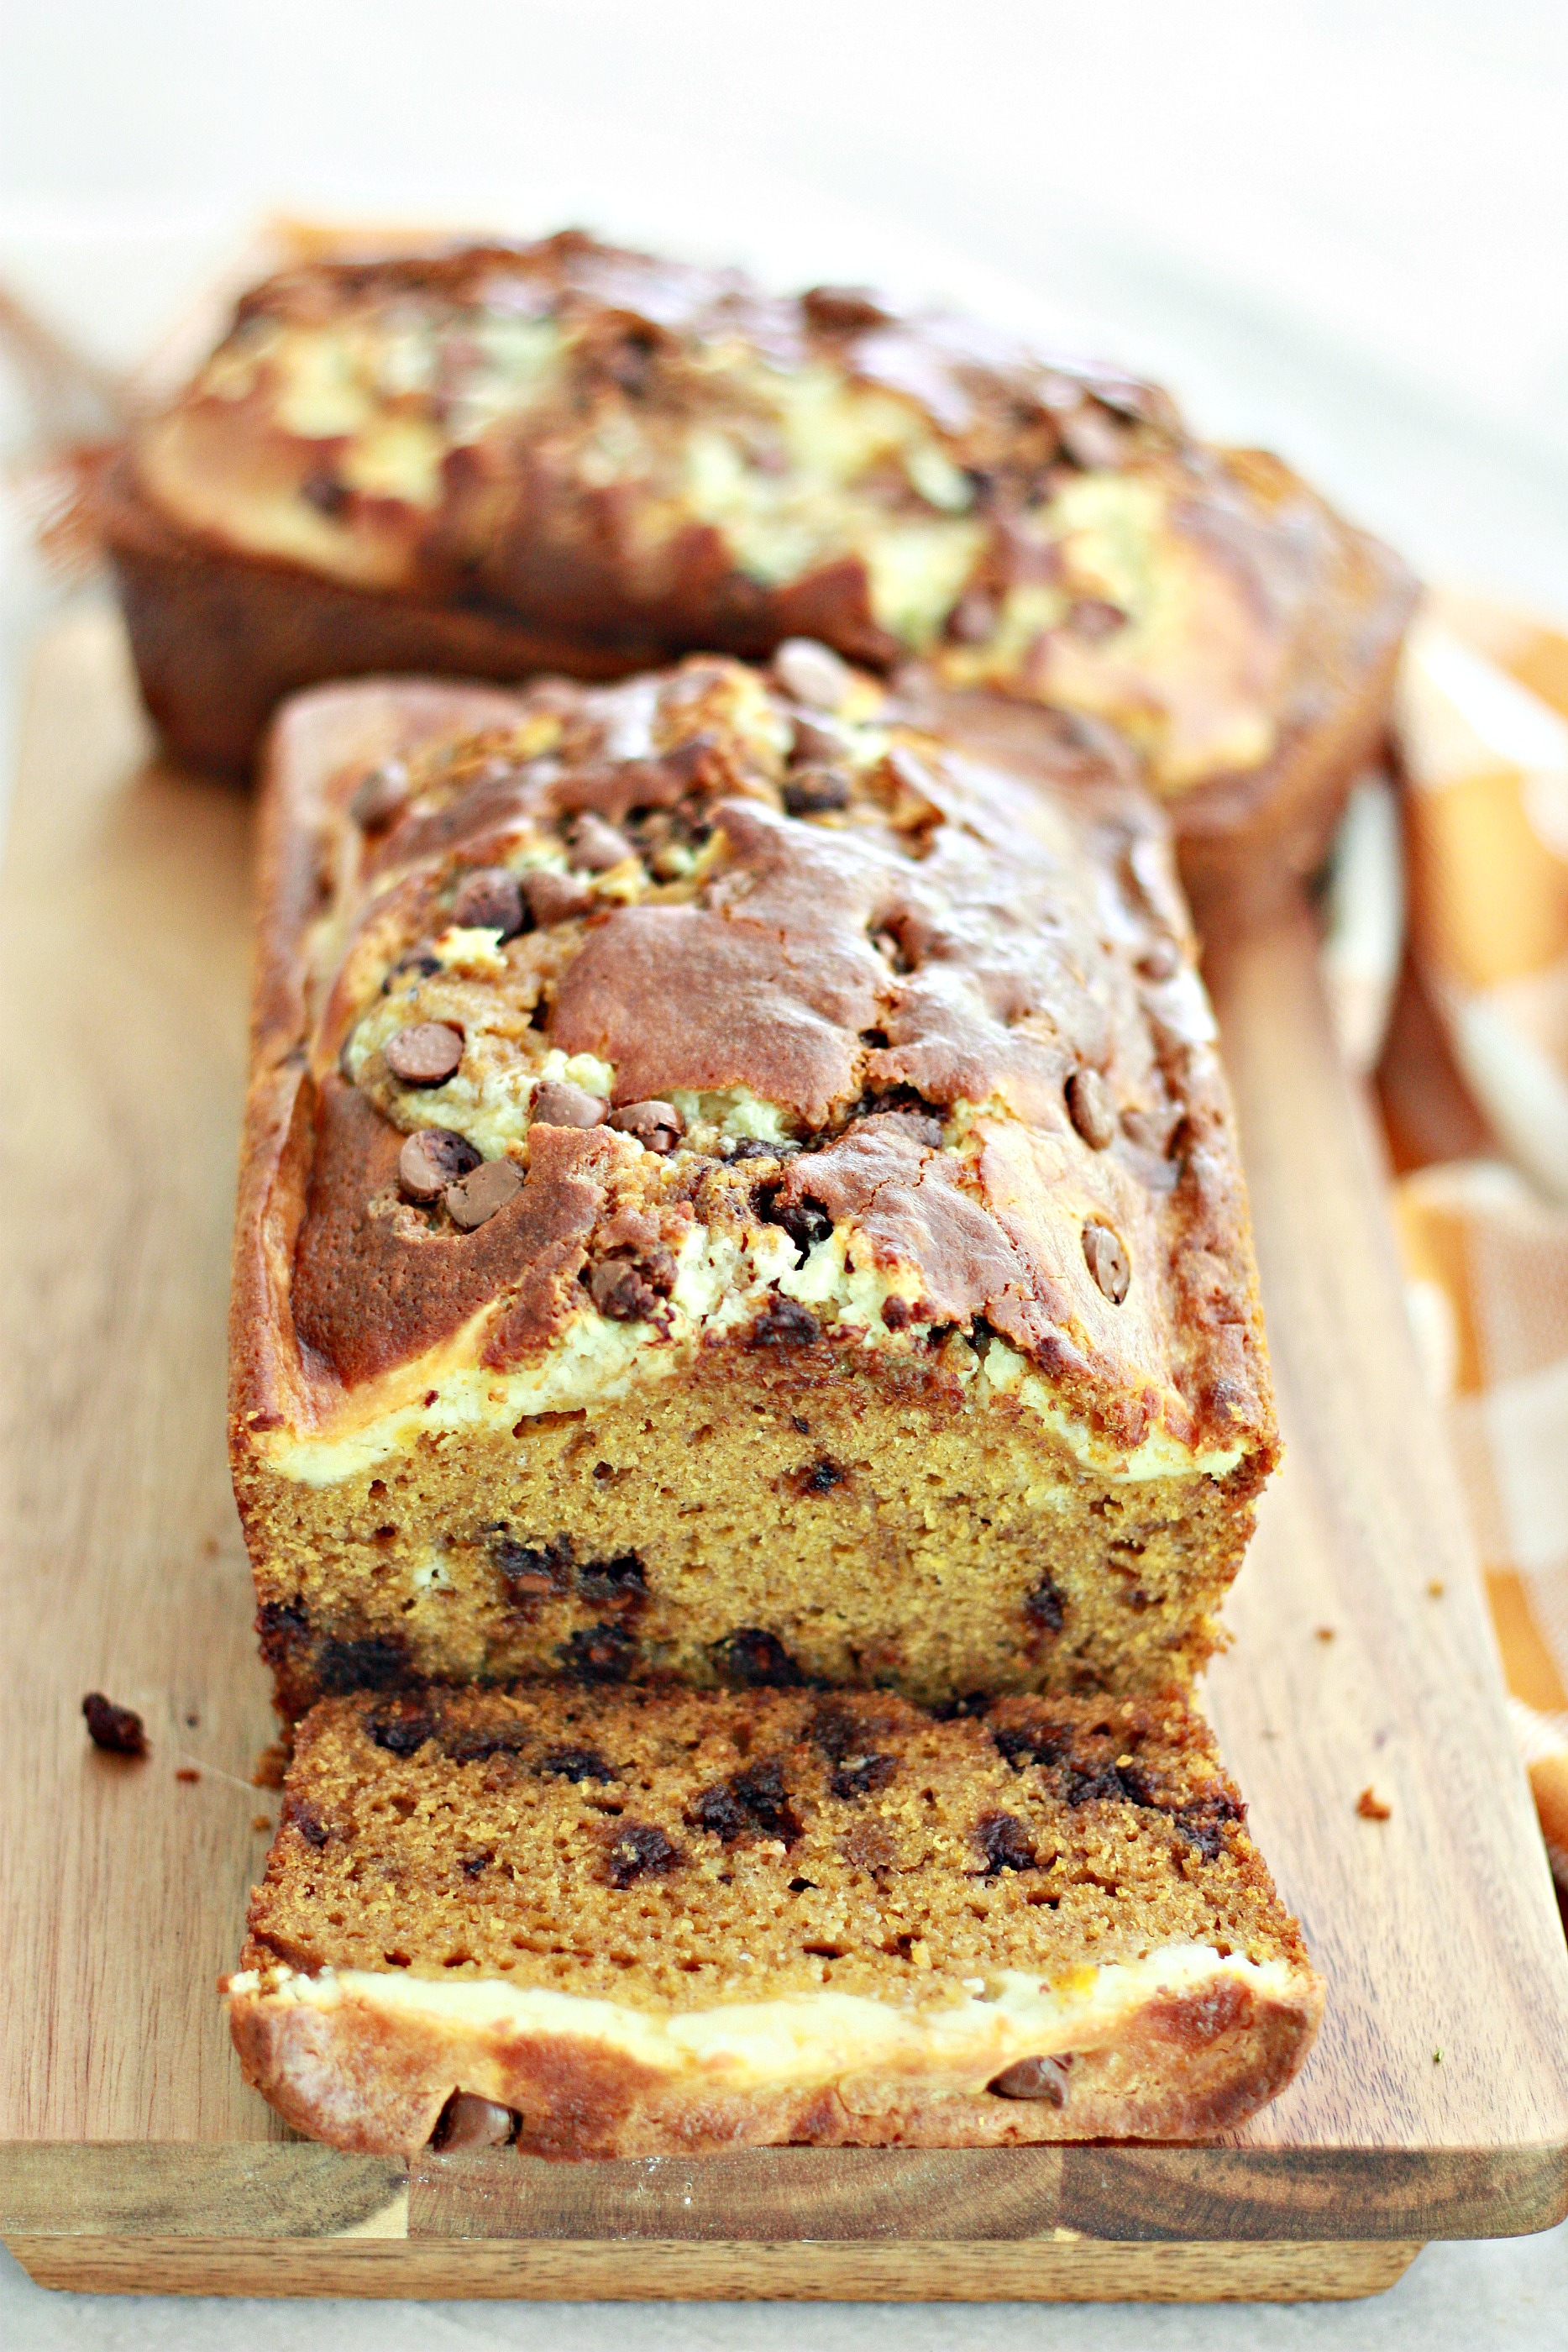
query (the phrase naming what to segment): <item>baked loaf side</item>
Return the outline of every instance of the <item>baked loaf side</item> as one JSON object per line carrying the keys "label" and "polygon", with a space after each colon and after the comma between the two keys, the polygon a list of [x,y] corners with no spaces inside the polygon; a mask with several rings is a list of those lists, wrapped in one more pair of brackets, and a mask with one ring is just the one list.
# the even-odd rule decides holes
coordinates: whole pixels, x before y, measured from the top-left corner
{"label": "baked loaf side", "polygon": [[549,664],[590,677],[640,668],[697,647],[762,656],[798,633],[883,668],[919,656],[940,681],[1102,717],[1134,742],[1186,832],[1264,836],[1323,816],[1381,722],[1412,586],[1388,551],[1345,525],[1278,460],[1198,443],[1163,393],[1120,372],[1037,351],[975,322],[838,289],[774,299],[737,274],[697,269],[565,235],[531,246],[299,266],[247,296],[227,337],[178,401],[137,430],[105,507],[149,698],[184,749],[244,761],[265,709],[284,691],[345,670],[417,666],[512,676]]}
{"label": "baked loaf side", "polygon": [[428,1689],[325,1702],[300,1727],[282,1820],[227,2001],[245,2073],[293,2126],[346,2148],[391,2153],[479,2137],[550,2157],[632,2157],[778,2141],[951,2146],[1092,2137],[1186,2138],[1234,2128],[1301,2065],[1322,2011],[1322,1989],[1250,1839],[1207,1728],[1176,1701],[1009,1699],[941,1721],[888,1695],[575,1693],[557,1682],[504,1693]]}
{"label": "baked loaf side", "polygon": [[919,1696],[1092,1681],[1158,1689],[1201,1665],[1276,1448],[1241,1177],[1209,1016],[1157,813],[1104,765],[1063,751],[1055,777],[981,768],[900,721],[895,700],[820,646],[791,645],[769,678],[716,658],[599,692],[556,684],[475,706],[490,726],[385,761],[385,746],[457,702],[443,688],[339,688],[293,708],[276,739],[263,852],[263,933],[233,1320],[233,1466],[281,1704],[296,1715],[325,1692],[423,1676],[500,1678],[559,1666],[601,1680],[891,1683]]}

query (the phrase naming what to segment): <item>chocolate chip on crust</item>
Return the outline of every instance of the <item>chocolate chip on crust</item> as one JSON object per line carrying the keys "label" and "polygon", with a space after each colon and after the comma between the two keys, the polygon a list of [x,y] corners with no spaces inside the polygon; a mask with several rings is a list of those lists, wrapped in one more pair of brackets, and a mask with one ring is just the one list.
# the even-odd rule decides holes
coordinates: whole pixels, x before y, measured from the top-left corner
{"label": "chocolate chip on crust", "polygon": [[416,1203],[428,1204],[439,1200],[450,1185],[480,1165],[481,1154],[465,1138],[451,1129],[436,1128],[418,1130],[407,1138],[400,1152],[398,1167],[399,1186],[405,1198]]}
{"label": "chocolate chip on crust", "polygon": [[776,1635],[758,1628],[740,1628],[713,1644],[709,1652],[721,1681],[733,1687],[797,1687],[804,1680],[798,1667]]}
{"label": "chocolate chip on crust", "polygon": [[1039,2100],[1061,2108],[1066,2101],[1068,2071],[1071,2063],[1071,2053],[1059,2056],[1034,2056],[1017,2061],[997,2075],[986,2086],[989,2093],[1008,2100]]}
{"label": "chocolate chip on crust", "polygon": [[530,1123],[566,1128],[589,1129],[604,1122],[609,1107],[604,1099],[570,1083],[546,1080],[537,1087],[529,1111]]}
{"label": "chocolate chip on crust", "polygon": [[536,927],[544,928],[586,914],[595,904],[593,891],[573,877],[540,869],[523,877],[519,887]]}
{"label": "chocolate chip on crust", "polygon": [[385,1061],[393,1076],[403,1085],[421,1087],[439,1086],[450,1079],[461,1064],[464,1049],[463,1034],[444,1023],[426,1022],[406,1026],[388,1039],[383,1049]]}
{"label": "chocolate chip on crust", "polygon": [[610,1113],[608,1124],[614,1129],[632,1135],[646,1149],[664,1156],[674,1151],[685,1131],[685,1121],[671,1103],[655,1098],[622,1105]]}
{"label": "chocolate chip on crust", "polygon": [[349,803],[349,815],[361,829],[369,832],[384,827],[399,813],[408,799],[410,782],[409,771],[402,761],[392,758],[369,772],[355,791]]}
{"label": "chocolate chip on crust", "polygon": [[149,1749],[142,1717],[134,1710],[116,1705],[100,1693],[90,1692],[83,1696],[81,1707],[92,1745],[106,1752],[131,1757],[144,1757]]}
{"label": "chocolate chip on crust", "polygon": [[542,1547],[527,1546],[503,1535],[489,1545],[489,1556],[504,1581],[510,1599],[531,1600],[570,1591],[572,1549],[569,1541]]}
{"label": "chocolate chip on crust", "polygon": [[468,874],[455,894],[452,908],[452,921],[457,928],[497,930],[506,939],[522,930],[526,918],[525,903],[517,879],[504,866],[477,868]]}
{"label": "chocolate chip on crust", "polygon": [[1122,1304],[1130,1287],[1131,1267],[1126,1247],[1111,1227],[1096,1220],[1090,1220],[1083,1228],[1083,1251],[1090,1271],[1102,1292],[1113,1304]]}
{"label": "chocolate chip on crust", "polygon": [[475,1231],[510,1202],[523,1189],[523,1174],[509,1158],[481,1162],[469,1175],[448,1187],[444,1200],[454,1223],[464,1232]]}
{"label": "chocolate chip on crust", "polygon": [[782,784],[781,794],[785,812],[791,816],[801,817],[839,811],[849,806],[851,793],[849,778],[841,772],[827,766],[814,766],[799,769]]}
{"label": "chocolate chip on crust", "polygon": [[567,849],[574,868],[593,872],[607,871],[635,855],[632,843],[617,828],[590,810],[576,817],[567,835]]}
{"label": "chocolate chip on crust", "polygon": [[985,1814],[976,1825],[975,1837],[985,1858],[984,1876],[998,1875],[1002,1871],[1023,1872],[1036,1868],[1036,1851],[1028,1829],[1018,1817],[1001,1811]]}
{"label": "chocolate chip on crust", "polygon": [[783,642],[774,654],[772,667],[776,680],[793,699],[813,709],[835,712],[843,705],[851,685],[851,674],[845,663],[828,646],[810,638],[793,638]]}
{"label": "chocolate chip on crust", "polygon": [[679,1847],[656,1825],[632,1822],[621,1825],[610,1848],[607,1873],[612,1885],[622,1890],[643,1874],[666,1873],[685,1859]]}
{"label": "chocolate chip on crust", "polygon": [[294,1827],[308,1844],[319,1850],[326,1846],[331,1832],[317,1810],[308,1800],[290,1793],[286,1799],[282,1813],[283,1825]]}
{"label": "chocolate chip on crust", "polygon": [[503,2147],[511,2144],[521,2118],[505,2106],[475,2095],[456,2092],[449,2098],[439,2117],[429,2145],[434,2152],[449,2152],[463,2148]]}
{"label": "chocolate chip on crust", "polygon": [[889,313],[869,289],[852,286],[842,287],[824,284],[809,289],[801,298],[801,307],[811,327],[827,333],[851,333],[889,324]]}
{"label": "chocolate chip on crust", "polygon": [[1116,1123],[1113,1103],[1104,1080],[1098,1071],[1085,1066],[1075,1070],[1067,1081],[1065,1094],[1070,1118],[1080,1137],[1094,1150],[1105,1150],[1114,1135]]}

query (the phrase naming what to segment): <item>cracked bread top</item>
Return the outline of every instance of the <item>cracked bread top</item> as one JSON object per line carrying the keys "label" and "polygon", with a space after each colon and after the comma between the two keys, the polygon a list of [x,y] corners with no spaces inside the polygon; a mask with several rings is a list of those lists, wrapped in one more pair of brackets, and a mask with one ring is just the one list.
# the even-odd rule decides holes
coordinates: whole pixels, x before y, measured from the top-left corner
{"label": "cracked bread top", "polygon": [[623,654],[627,668],[702,646],[761,656],[796,633],[880,667],[923,656],[942,681],[1101,715],[1138,746],[1157,790],[1183,799],[1198,783],[1257,777],[1390,656],[1408,609],[1409,581],[1387,552],[1345,526],[1281,464],[1254,452],[1217,452],[1193,438],[1165,394],[1114,369],[1039,351],[973,321],[832,287],[776,299],[740,277],[605,247],[571,232],[536,244],[297,266],[248,294],[225,338],[176,403],[139,427],[131,452],[137,478],[157,509],[199,537],[371,590],[487,607]]}
{"label": "cracked bread top", "polygon": [[895,694],[815,644],[789,643],[766,675],[716,656],[608,688],[543,683],[517,695],[392,682],[318,690],[285,713],[273,747],[264,837],[262,949],[234,1315],[238,1442],[301,1475],[330,1475],[335,1437],[387,1444],[479,1415],[573,1409],[607,1388],[732,1349],[769,1349],[840,1365],[871,1354],[980,1400],[1009,1393],[1059,1423],[1080,1453],[1150,1472],[1270,1458],[1274,1434],[1247,1216],[1230,1111],[1163,820],[1111,758],[1064,735],[1022,773],[982,763],[909,721]]}

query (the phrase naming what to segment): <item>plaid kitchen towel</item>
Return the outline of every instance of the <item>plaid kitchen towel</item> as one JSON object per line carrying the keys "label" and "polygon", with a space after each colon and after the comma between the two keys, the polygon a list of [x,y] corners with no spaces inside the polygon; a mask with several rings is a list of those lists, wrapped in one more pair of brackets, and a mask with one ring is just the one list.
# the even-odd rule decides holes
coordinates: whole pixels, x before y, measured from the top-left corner
{"label": "plaid kitchen towel", "polygon": [[1377,1078],[1396,1169],[1396,1218],[1420,1350],[1445,1405],[1511,1693],[1514,1717],[1559,1884],[1568,1891],[1568,635],[1489,605],[1451,597],[1432,599],[1413,633],[1402,678],[1397,740],[1404,770],[1409,951]]}

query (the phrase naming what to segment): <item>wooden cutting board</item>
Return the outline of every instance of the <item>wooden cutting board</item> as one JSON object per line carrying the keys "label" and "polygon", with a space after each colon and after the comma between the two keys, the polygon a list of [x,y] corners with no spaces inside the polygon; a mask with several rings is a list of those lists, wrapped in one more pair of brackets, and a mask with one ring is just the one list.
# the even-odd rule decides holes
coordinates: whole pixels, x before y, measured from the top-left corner
{"label": "wooden cutting board", "polygon": [[[1328,2021],[1303,2077],[1245,2132],[1209,2147],[1088,2146],[964,2152],[768,2150],[702,2160],[553,2166],[508,2155],[351,2159],[292,2138],[239,2080],[214,1982],[233,1959],[277,1802],[249,1777],[273,1729],[223,1450],[225,1282],[245,1041],[249,807],[238,793],[149,763],[115,619],[90,604],[56,625],[37,650],[0,914],[0,2233],[40,2282],[80,2287],[308,2294],[1058,2298],[1348,2295],[1389,2285],[1425,2239],[1540,2230],[1568,2210],[1568,1962],[1458,1500],[1409,1346],[1371,1131],[1330,1044],[1304,912],[1218,958],[1212,975],[1240,1108],[1288,1458],[1228,1612],[1237,1643],[1211,1676],[1211,1702],[1258,1833],[1329,1982]],[[141,1765],[100,1757],[85,1740],[78,1703],[95,1686],[144,1714],[153,1751]],[[1391,1810],[1385,1821],[1356,1811],[1369,1784]]]}

